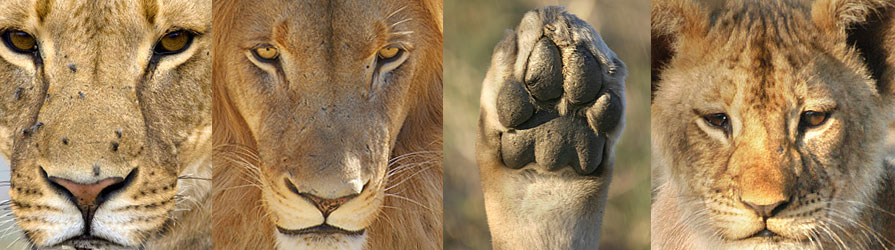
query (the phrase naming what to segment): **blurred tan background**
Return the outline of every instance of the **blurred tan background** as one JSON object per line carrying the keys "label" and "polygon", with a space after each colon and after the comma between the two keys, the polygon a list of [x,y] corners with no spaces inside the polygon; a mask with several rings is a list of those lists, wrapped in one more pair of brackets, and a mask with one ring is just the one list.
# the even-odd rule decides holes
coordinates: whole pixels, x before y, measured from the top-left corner
{"label": "blurred tan background", "polygon": [[649,105],[649,0],[571,0],[561,1],[539,0],[445,0],[444,7],[445,34],[444,63],[445,172],[444,193],[445,249],[490,249],[490,237],[485,218],[484,206],[474,152],[481,83],[488,68],[493,47],[502,37],[505,29],[514,29],[527,10],[547,5],[563,5],[571,13],[589,22],[600,34],[609,47],[626,63],[629,73],[626,83],[626,128],[617,149],[614,176],[609,192],[609,203],[606,208],[600,249],[649,249],[650,172]]}

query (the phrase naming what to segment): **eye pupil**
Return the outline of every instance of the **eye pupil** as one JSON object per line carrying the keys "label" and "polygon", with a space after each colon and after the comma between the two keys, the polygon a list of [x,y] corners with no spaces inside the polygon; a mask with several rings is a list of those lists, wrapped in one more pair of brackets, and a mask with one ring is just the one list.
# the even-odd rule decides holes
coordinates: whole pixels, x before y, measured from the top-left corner
{"label": "eye pupil", "polygon": [[174,32],[168,34],[161,39],[161,44],[164,49],[168,51],[176,51],[182,49],[186,44],[188,37],[181,32]]}
{"label": "eye pupil", "polygon": [[713,114],[705,116],[704,119],[710,124],[717,127],[727,127],[728,123],[728,118],[726,114],[720,113],[715,113],[717,114]]}
{"label": "eye pupil", "polygon": [[175,54],[184,51],[190,44],[194,36],[193,34],[183,30],[179,30],[165,34],[158,42],[155,48],[155,52],[162,55]]}
{"label": "eye pupil", "polygon": [[7,31],[3,33],[3,38],[6,45],[15,51],[19,53],[26,53],[35,51],[37,43],[35,38],[31,35],[22,31],[14,30],[12,31]]}
{"label": "eye pupil", "polygon": [[825,112],[809,111],[807,111],[802,114],[802,119],[801,117],[802,122],[805,126],[810,127],[818,126],[822,124],[826,121],[829,116],[829,113]]}
{"label": "eye pupil", "polygon": [[276,48],[272,47],[259,47],[261,48],[257,48],[253,51],[256,56],[261,59],[266,60],[272,60],[277,58],[278,56],[278,51]]}
{"label": "eye pupil", "polygon": [[389,59],[394,57],[399,53],[400,49],[396,47],[388,47],[380,49],[379,53],[379,57],[382,59]]}

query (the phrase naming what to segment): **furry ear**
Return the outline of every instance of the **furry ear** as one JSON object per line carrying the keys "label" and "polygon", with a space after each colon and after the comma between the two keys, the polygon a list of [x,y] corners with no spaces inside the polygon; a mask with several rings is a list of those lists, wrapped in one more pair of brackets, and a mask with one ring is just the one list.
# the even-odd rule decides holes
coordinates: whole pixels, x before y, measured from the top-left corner
{"label": "furry ear", "polygon": [[846,29],[849,44],[853,45],[861,54],[870,72],[873,79],[877,81],[877,88],[882,94],[891,98],[895,97],[895,6],[891,5],[876,9],[868,15],[867,15],[863,22],[855,22],[849,25]]}
{"label": "furry ear", "polygon": [[845,35],[849,45],[859,52],[872,77],[877,83],[877,88],[881,94],[890,98],[895,97],[895,3],[890,0],[819,0],[812,5],[812,18],[816,25],[830,33]]}
{"label": "furry ear", "polygon": [[[705,34],[708,28],[708,14],[703,5],[689,0],[652,0],[651,5],[651,95],[652,97],[659,88],[659,83],[661,79],[661,74],[665,67],[674,57],[677,52],[679,41],[689,39],[694,39]],[[719,2],[707,2],[710,4]]]}

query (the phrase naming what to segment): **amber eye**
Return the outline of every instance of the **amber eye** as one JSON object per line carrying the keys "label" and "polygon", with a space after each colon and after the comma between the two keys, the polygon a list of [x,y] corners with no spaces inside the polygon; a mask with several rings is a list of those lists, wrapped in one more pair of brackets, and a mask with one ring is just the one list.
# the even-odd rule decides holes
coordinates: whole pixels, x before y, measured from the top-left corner
{"label": "amber eye", "polygon": [[729,133],[730,127],[729,120],[728,116],[724,113],[714,113],[716,114],[711,114],[703,116],[703,119],[709,124],[713,126],[724,130]]}
{"label": "amber eye", "polygon": [[263,47],[259,47],[252,50],[252,52],[259,60],[266,61],[272,61],[278,58],[279,53],[277,48],[270,46],[265,46]]}
{"label": "amber eye", "polygon": [[380,62],[388,62],[396,59],[403,53],[403,49],[396,47],[385,47],[381,49],[380,49],[378,53],[378,57]]}
{"label": "amber eye", "polygon": [[379,57],[383,59],[390,59],[394,57],[399,54],[400,49],[395,47],[387,47],[379,50]]}
{"label": "amber eye", "polygon": [[25,32],[17,30],[7,30],[2,34],[2,38],[7,47],[18,53],[31,53],[37,50],[37,42],[35,38],[31,35]]}
{"label": "amber eye", "polygon": [[800,127],[805,128],[815,127],[821,125],[829,118],[830,114],[829,112],[806,111],[801,114],[800,121]]}
{"label": "amber eye", "polygon": [[165,34],[157,43],[154,50],[158,54],[163,55],[167,55],[174,54],[182,52],[188,48],[192,41],[195,35],[193,33],[183,30],[179,30]]}

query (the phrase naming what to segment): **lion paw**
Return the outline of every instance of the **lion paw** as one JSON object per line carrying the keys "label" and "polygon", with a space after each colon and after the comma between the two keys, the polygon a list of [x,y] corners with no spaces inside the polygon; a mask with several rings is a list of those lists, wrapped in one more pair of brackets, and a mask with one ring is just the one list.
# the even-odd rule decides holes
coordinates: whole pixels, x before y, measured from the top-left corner
{"label": "lion paw", "polygon": [[517,169],[533,163],[550,171],[557,170],[567,166],[572,168],[580,175],[596,175],[601,166],[611,164],[612,150],[621,130],[624,110],[624,66],[608,48],[590,26],[580,19],[557,8],[545,8],[527,14],[515,33],[511,33],[496,47],[492,64],[489,75],[497,74],[502,76],[492,78],[497,83],[485,84],[497,88],[493,98],[495,112],[502,131],[499,135],[499,154],[504,165],[510,168]]}

